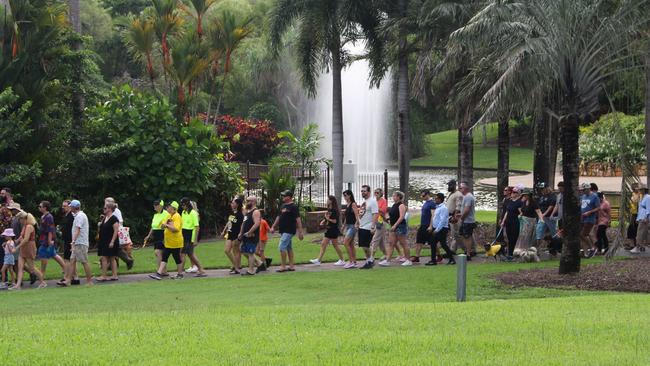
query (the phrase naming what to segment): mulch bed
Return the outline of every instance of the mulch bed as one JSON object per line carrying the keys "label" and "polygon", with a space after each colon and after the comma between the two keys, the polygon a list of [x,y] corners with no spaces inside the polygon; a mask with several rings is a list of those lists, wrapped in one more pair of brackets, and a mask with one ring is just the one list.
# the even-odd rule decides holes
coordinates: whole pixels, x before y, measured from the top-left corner
{"label": "mulch bed", "polygon": [[538,287],[606,291],[614,291],[650,293],[650,257],[626,260],[617,260],[613,262],[588,265],[583,265],[579,274],[573,275],[558,275],[558,268],[523,270],[498,274],[494,276],[500,283],[516,287]]}

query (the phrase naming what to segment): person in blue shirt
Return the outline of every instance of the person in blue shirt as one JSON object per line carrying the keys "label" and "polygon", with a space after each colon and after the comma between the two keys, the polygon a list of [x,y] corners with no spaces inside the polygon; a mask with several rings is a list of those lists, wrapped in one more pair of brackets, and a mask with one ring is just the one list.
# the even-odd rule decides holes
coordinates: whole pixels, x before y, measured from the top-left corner
{"label": "person in blue shirt", "polygon": [[581,224],[580,241],[586,258],[590,258],[594,256],[596,252],[596,248],[591,238],[590,234],[597,221],[597,216],[600,209],[600,201],[595,193],[591,192],[591,186],[588,182],[581,185],[582,194],[580,198],[581,204]]}
{"label": "person in blue shirt", "polygon": [[435,203],[437,207],[434,214],[431,225],[433,229],[433,235],[431,247],[431,260],[425,264],[428,265],[437,265],[436,254],[436,246],[439,242],[442,248],[445,252],[448,259],[448,264],[455,264],[454,255],[456,254],[447,246],[447,238],[449,230],[449,212],[446,206],[443,204],[445,197],[443,193],[438,193],[435,197]]}
{"label": "person in blue shirt", "polygon": [[630,252],[636,254],[645,251],[645,246],[648,242],[650,223],[650,196],[648,193],[648,187],[644,184],[639,184],[640,200],[638,206],[638,210],[636,219],[637,223],[637,230],[635,246]]}
{"label": "person in blue shirt", "polygon": [[410,260],[415,263],[419,263],[419,258],[423,245],[428,244],[433,248],[433,237],[432,218],[437,206],[432,198],[432,193],[428,190],[423,190],[420,197],[424,200],[421,209],[421,220],[416,237],[416,252],[415,256],[411,257]]}

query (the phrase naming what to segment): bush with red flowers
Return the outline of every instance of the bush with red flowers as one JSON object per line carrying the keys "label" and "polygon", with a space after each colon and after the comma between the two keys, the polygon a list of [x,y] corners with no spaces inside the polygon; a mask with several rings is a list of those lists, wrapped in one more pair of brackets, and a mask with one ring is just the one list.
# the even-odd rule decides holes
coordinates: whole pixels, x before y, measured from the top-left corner
{"label": "bush with red flowers", "polygon": [[268,161],[281,141],[278,136],[278,131],[272,126],[272,122],[265,120],[246,119],[227,115],[218,116],[216,126],[218,134],[225,140],[230,142],[230,148],[234,156],[234,160],[242,162],[250,161],[252,163],[264,163]]}

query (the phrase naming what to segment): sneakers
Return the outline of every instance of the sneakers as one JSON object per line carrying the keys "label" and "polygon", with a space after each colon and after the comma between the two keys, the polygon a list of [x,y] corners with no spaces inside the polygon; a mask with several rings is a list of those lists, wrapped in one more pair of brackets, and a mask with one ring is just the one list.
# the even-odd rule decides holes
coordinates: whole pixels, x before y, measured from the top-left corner
{"label": "sneakers", "polygon": [[156,280],[161,280],[162,278],[160,274],[158,273],[154,273],[156,274],[150,274],[149,277]]}
{"label": "sneakers", "polygon": [[381,261],[378,264],[381,266],[387,267],[391,265],[389,261],[385,259]]}
{"label": "sneakers", "polygon": [[634,247],[631,251],[630,249],[630,253],[636,254],[641,253],[641,249],[640,251],[639,247]]}
{"label": "sneakers", "polygon": [[338,261],[333,264],[336,266],[345,266],[346,264],[347,263],[343,260],[339,259]]}
{"label": "sneakers", "polygon": [[46,288],[47,287],[47,283],[43,282],[39,284],[37,288],[40,289]]}
{"label": "sneakers", "polygon": [[171,279],[174,280],[180,280],[184,278],[184,275],[182,274],[178,274],[170,276]]}
{"label": "sneakers", "polygon": [[350,262],[347,264],[342,268],[349,269],[356,268],[357,266],[356,262]]}
{"label": "sneakers", "polygon": [[594,257],[594,256],[596,252],[595,250],[591,249],[590,249],[586,252],[585,257],[586,259],[590,259],[590,258]]}
{"label": "sneakers", "polygon": [[398,261],[400,262],[404,262],[408,260],[404,257],[402,256],[400,256],[399,258],[398,256]]}
{"label": "sneakers", "polygon": [[321,263],[322,262],[318,259],[310,259],[309,262],[316,265],[320,265]]}
{"label": "sneakers", "polygon": [[400,265],[403,266],[412,266],[413,264],[411,260],[407,260],[405,261]]}
{"label": "sneakers", "polygon": [[429,260],[431,261],[426,262],[425,264],[426,266],[430,266],[437,265],[437,261]]}
{"label": "sneakers", "polygon": [[359,268],[362,269],[372,269],[374,265],[374,263],[370,261],[368,261],[361,267]]}
{"label": "sneakers", "polygon": [[3,290],[8,288],[8,287],[5,283],[1,283],[0,285],[0,289],[1,289]]}
{"label": "sneakers", "polygon": [[185,273],[196,273],[198,272],[198,268],[197,266],[193,266],[185,270]]}

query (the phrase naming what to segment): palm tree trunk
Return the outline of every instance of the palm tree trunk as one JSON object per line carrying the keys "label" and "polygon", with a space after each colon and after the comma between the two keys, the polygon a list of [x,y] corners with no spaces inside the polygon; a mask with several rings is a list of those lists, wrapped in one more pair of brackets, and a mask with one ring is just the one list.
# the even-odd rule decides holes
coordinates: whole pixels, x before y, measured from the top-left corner
{"label": "palm tree trunk", "polygon": [[579,122],[577,114],[573,114],[564,117],[560,120],[561,128],[562,163],[564,187],[563,202],[563,210],[564,244],[560,261],[559,272],[561,274],[576,273],[580,271],[580,244],[579,240],[580,222],[580,211],[578,185],[579,183],[579,151],[578,147],[579,129]]}
{"label": "palm tree trunk", "polygon": [[462,135],[463,137],[463,131],[462,127],[458,127],[457,132],[457,167],[456,176],[459,183],[462,179],[462,175],[461,171],[462,163],[461,155],[462,148],[461,148],[463,140]]}
{"label": "palm tree trunk", "polygon": [[[79,142],[78,135],[82,128],[83,120],[83,113],[85,106],[85,100],[81,86],[82,79],[81,75],[82,71],[82,67],[80,57],[75,57],[75,71],[73,74],[73,81],[75,85],[72,89],[72,120],[73,126],[72,130],[71,143],[72,147],[79,147]],[[81,35],[80,5],[79,0],[68,0],[69,12],[70,21],[75,32]],[[78,53],[82,51],[82,42],[78,40],[75,40],[72,45],[73,50]]]}
{"label": "palm tree trunk", "polygon": [[[399,185],[400,189],[405,195],[405,202],[408,202],[411,144],[409,113],[409,76],[408,72],[407,31],[406,29],[400,29],[400,34],[398,54],[398,72],[397,107],[397,122],[398,144],[397,148],[399,176]],[[408,4],[408,0],[399,0],[398,5],[400,13],[400,17],[406,17]]]}
{"label": "palm tree trunk", "polygon": [[645,145],[646,167],[646,184],[650,184],[650,50],[645,55],[644,59],[645,63]]}
{"label": "palm tree trunk", "polygon": [[534,130],[534,155],[533,178],[534,187],[543,182],[547,182],[549,174],[547,147],[547,122],[543,114],[541,111],[536,119]]}
{"label": "palm tree trunk", "polygon": [[228,73],[227,71],[224,71],[223,81],[221,90],[215,112],[215,121],[216,123],[216,119],[219,114],[223,96],[225,92],[226,86],[226,81]]}
{"label": "palm tree trunk", "polygon": [[549,177],[547,181],[550,187],[555,187],[555,181],[556,171],[558,152],[558,141],[559,135],[558,130],[558,123],[557,118],[549,114],[549,129],[548,133],[549,137],[548,150],[548,156],[549,160],[548,164],[549,168]]}
{"label": "palm tree trunk", "polygon": [[[460,181],[467,183],[471,191],[473,188],[473,139],[472,130],[469,129],[469,127],[464,127],[461,137],[460,154],[461,166],[460,173]],[[469,124],[466,121],[465,124]]]}
{"label": "palm tree trunk", "polygon": [[332,106],[332,147],[333,159],[334,181],[334,194],[340,203],[343,190],[343,170],[344,148],[344,140],[342,102],[342,88],[341,73],[342,67],[340,49],[340,43],[336,41],[331,50],[332,60],[333,93]]}
{"label": "palm tree trunk", "polygon": [[509,123],[508,118],[503,118],[498,124],[498,160],[497,183],[497,201],[498,205],[497,224],[497,228],[499,227],[499,223],[503,217],[503,207],[502,207],[504,196],[503,191],[509,184],[509,146],[510,142],[509,129]]}

